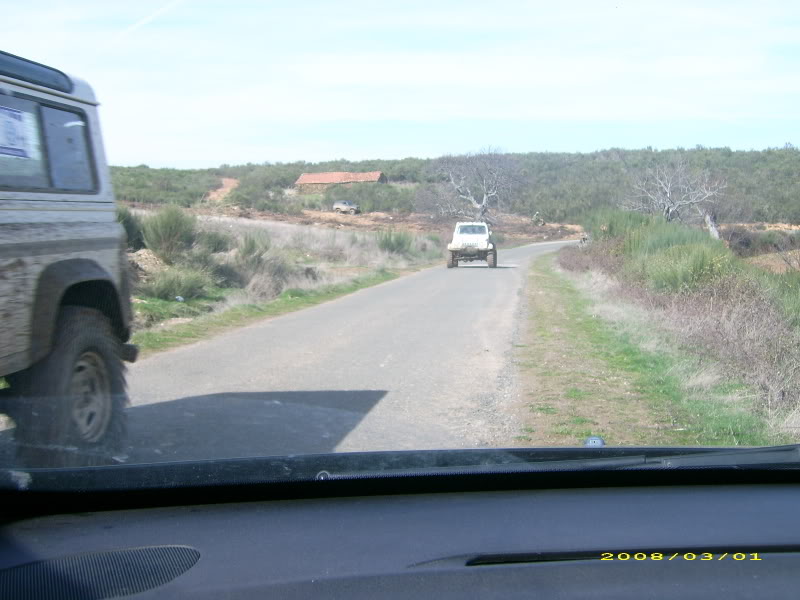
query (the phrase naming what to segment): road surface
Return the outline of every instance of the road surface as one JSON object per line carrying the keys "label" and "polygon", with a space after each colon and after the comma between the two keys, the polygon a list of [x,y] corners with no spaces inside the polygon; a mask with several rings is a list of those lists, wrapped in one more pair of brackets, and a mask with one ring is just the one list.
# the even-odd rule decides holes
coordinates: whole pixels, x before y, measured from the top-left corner
{"label": "road surface", "polygon": [[324,304],[268,320],[188,346],[153,355],[130,366],[129,444],[126,463],[352,451],[484,447],[509,442],[511,426],[503,410],[515,391],[510,355],[529,259],[557,249],[564,243],[546,243],[499,251],[498,269],[489,269],[481,261],[448,270],[443,265],[372,287]]}

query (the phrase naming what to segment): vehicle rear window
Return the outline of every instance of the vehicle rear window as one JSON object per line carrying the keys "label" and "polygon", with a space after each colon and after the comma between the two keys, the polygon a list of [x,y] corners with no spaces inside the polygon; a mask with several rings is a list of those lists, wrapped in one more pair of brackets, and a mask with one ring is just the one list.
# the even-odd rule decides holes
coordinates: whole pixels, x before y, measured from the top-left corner
{"label": "vehicle rear window", "polygon": [[461,234],[485,234],[486,230],[484,226],[476,225],[465,225],[460,227],[459,232]]}
{"label": "vehicle rear window", "polygon": [[16,188],[47,188],[49,184],[45,158],[41,146],[41,134],[36,103],[25,100],[0,95],[0,186]]}
{"label": "vehicle rear window", "polygon": [[42,115],[44,124],[46,144],[51,164],[51,171],[53,187],[59,189],[77,191],[91,191],[93,186],[90,158],[86,134],[87,130],[87,125],[83,116],[77,113],[49,107],[42,107]]}

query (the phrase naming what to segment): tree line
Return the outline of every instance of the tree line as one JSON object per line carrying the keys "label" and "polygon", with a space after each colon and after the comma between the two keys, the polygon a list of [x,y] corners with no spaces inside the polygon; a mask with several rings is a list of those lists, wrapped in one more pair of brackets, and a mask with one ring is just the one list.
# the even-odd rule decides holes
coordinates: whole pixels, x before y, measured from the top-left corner
{"label": "tree line", "polygon": [[[547,221],[574,221],[593,209],[624,205],[635,193],[637,183],[644,173],[680,163],[693,173],[709,173],[713,178],[726,182],[715,208],[719,221],[759,221],[800,223],[800,150],[788,144],[784,147],[755,151],[734,151],[728,148],[704,148],[658,150],[650,148],[636,150],[612,149],[589,153],[492,153],[493,164],[498,164],[505,177],[503,184],[491,198],[496,209],[528,216],[538,214]],[[143,165],[135,167],[112,167],[112,178],[117,196],[122,200],[142,202],[175,203],[186,206],[200,202],[208,191],[219,186],[219,177],[235,177],[241,184],[230,200],[238,204],[274,210],[303,207],[325,207],[328,199],[297,201],[283,194],[303,172],[346,171],[382,171],[397,189],[371,192],[348,187],[329,194],[338,198],[349,195],[364,206],[379,210],[434,212],[440,203],[458,201],[459,194],[468,196],[466,179],[453,179],[452,165],[465,165],[463,156],[450,156],[433,159],[408,158],[396,160],[333,161],[223,165],[217,168],[197,170],[153,169]],[[460,178],[467,170],[458,171]]]}

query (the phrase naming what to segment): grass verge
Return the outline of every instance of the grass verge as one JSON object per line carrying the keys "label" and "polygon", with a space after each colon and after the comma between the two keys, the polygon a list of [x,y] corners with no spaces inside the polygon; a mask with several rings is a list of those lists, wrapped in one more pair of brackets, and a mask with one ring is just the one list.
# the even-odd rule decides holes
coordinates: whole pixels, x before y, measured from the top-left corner
{"label": "grass verge", "polygon": [[220,312],[198,317],[189,322],[177,324],[171,327],[141,331],[134,334],[132,342],[139,346],[142,356],[193,342],[269,317],[277,316],[319,304],[399,277],[398,273],[385,270],[381,270],[345,283],[327,286],[312,290],[288,289],[271,301],[255,304],[243,304]]}
{"label": "grass verge", "polygon": [[716,378],[698,386],[699,374],[709,371],[709,365],[684,348],[666,344],[663,337],[656,339],[646,323],[628,317],[621,322],[608,320],[598,315],[593,301],[568,278],[554,269],[554,253],[534,261],[531,269],[528,296],[530,316],[526,342],[517,346],[517,359],[526,396],[520,411],[520,431],[515,441],[538,445],[576,445],[591,435],[601,435],[609,445],[708,446],[766,445],[787,442],[755,410],[754,396],[741,382]]}

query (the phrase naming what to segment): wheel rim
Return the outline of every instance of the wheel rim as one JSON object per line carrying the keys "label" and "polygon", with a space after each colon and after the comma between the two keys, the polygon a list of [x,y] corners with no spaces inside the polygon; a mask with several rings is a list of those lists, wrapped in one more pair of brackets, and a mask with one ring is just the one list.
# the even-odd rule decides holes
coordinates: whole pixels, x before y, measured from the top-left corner
{"label": "wheel rim", "polygon": [[107,366],[101,356],[92,351],[87,351],[81,355],[75,364],[72,375],[70,387],[72,402],[72,418],[79,437],[82,441],[92,443],[101,439],[105,433],[111,416],[111,393]]}

